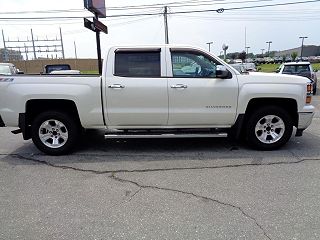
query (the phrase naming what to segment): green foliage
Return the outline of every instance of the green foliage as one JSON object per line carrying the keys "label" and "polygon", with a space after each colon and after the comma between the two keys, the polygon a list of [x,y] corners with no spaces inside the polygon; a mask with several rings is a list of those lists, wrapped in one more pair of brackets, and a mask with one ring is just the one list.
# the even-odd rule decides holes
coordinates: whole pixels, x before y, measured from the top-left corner
{"label": "green foliage", "polygon": [[295,61],[296,57],[297,59],[298,53],[296,52],[292,52],[291,57],[292,57],[292,61]]}
{"label": "green foliage", "polygon": [[240,53],[238,57],[240,59],[244,62],[244,61],[246,58],[246,52],[244,51]]}
{"label": "green foliage", "polygon": [[262,69],[259,71],[263,72],[267,72],[272,73],[270,72],[275,72],[276,70],[280,65],[281,64],[262,64],[258,66]]}
{"label": "green foliage", "polygon": [[[278,68],[279,68],[281,64],[263,64],[259,65],[260,70],[258,71],[263,72],[267,72],[271,73],[276,71],[277,69]],[[320,63],[312,63],[312,66],[314,70],[320,70]]]}

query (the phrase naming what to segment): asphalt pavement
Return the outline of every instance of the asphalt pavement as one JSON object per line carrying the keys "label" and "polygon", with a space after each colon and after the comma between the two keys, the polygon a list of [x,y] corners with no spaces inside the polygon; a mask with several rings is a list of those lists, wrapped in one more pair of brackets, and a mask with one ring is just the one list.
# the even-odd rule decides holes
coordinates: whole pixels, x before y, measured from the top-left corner
{"label": "asphalt pavement", "polygon": [[317,110],[313,123],[304,133],[303,137],[292,137],[288,144],[280,150],[268,152],[251,150],[244,143],[234,144],[225,139],[184,139],[104,140],[102,131],[91,131],[86,134],[76,152],[71,155],[56,157],[47,156],[38,151],[30,141],[23,141],[21,136],[11,134],[9,128],[0,128],[0,239],[168,239],[278,239],[304,239],[311,240],[320,239],[320,117],[320,96],[315,96],[313,100]]}

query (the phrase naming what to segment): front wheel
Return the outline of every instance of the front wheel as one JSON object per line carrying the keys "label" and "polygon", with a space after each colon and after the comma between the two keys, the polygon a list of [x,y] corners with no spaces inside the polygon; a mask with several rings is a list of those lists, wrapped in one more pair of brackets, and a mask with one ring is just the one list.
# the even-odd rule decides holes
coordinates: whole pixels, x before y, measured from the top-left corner
{"label": "front wheel", "polygon": [[268,107],[264,107],[252,113],[249,118],[246,131],[246,135],[248,143],[253,147],[257,149],[264,150],[273,150],[279,148],[288,142],[291,136],[293,128],[292,118],[286,111],[281,108],[274,106],[270,106]]}
{"label": "front wheel", "polygon": [[60,112],[53,111],[49,111],[40,114],[35,118],[32,124],[32,140],[39,150],[50,155],[60,155],[65,154],[71,151],[77,142],[80,130],[76,121],[70,116],[64,113]]}

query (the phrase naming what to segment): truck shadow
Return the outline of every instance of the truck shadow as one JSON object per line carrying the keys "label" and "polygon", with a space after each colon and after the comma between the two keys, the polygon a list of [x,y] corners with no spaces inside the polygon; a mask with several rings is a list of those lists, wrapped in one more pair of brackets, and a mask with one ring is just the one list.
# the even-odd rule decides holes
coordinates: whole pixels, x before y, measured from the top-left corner
{"label": "truck shadow", "polygon": [[103,131],[94,130],[86,133],[81,140],[78,146],[72,154],[63,156],[48,156],[38,151],[31,142],[17,149],[2,160],[14,165],[23,165],[44,163],[49,165],[75,167],[80,169],[105,171],[132,170],[141,170],[157,168],[161,169],[202,167],[229,166],[242,164],[247,165],[254,165],[274,163],[283,163],[298,162],[304,159],[320,160],[319,137],[310,133],[306,133],[302,138],[291,138],[287,145],[280,149],[275,151],[260,151],[252,150],[243,143],[234,144],[226,138],[172,139],[145,139],[113,140],[105,140]]}

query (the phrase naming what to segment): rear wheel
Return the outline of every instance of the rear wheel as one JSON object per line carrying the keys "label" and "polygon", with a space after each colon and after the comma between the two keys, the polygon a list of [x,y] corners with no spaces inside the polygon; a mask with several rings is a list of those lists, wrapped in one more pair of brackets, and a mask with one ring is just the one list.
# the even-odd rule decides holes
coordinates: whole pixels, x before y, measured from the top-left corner
{"label": "rear wheel", "polygon": [[77,142],[80,131],[79,125],[77,123],[72,117],[65,113],[53,111],[49,111],[40,114],[35,118],[32,124],[32,139],[37,148],[43,152],[50,155],[60,155],[65,154],[71,151]]}
{"label": "rear wheel", "polygon": [[250,145],[257,149],[264,150],[273,150],[278,148],[282,146],[287,143],[291,136],[293,128],[293,125],[291,117],[286,111],[281,108],[274,106],[270,106],[268,107],[264,107],[254,112],[250,115],[249,120],[247,125],[246,134],[247,140]]}

